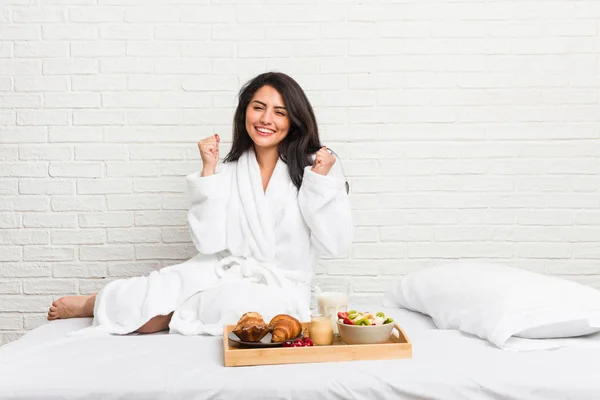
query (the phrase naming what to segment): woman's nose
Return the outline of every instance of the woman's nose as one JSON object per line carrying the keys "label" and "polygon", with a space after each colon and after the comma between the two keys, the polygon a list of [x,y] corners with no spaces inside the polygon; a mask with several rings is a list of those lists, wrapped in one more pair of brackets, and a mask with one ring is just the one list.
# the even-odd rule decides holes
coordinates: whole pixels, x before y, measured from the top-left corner
{"label": "woman's nose", "polygon": [[267,125],[270,124],[272,119],[270,113],[267,111],[266,111],[262,113],[260,117],[260,122]]}

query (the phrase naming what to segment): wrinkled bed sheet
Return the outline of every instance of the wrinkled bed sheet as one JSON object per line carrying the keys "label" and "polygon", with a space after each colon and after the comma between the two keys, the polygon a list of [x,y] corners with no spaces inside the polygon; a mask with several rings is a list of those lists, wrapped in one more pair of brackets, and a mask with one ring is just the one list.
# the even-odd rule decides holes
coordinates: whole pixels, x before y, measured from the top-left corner
{"label": "wrinkled bed sheet", "polygon": [[65,336],[67,332],[90,326],[91,319],[58,320],[37,328],[16,341],[0,347],[0,399],[234,399],[308,399],[509,399],[600,399],[600,348],[569,348],[530,352],[510,352],[501,350],[481,339],[455,331],[437,330],[429,317],[403,309],[381,309],[399,322],[413,343],[413,359],[342,362],[247,367],[223,367],[222,337],[169,335],[165,334],[85,337]]}

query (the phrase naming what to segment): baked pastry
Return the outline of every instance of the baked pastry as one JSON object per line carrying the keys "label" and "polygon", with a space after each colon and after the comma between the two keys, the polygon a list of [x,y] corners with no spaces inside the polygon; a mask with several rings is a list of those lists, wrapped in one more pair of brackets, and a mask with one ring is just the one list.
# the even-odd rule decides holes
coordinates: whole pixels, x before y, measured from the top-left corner
{"label": "baked pastry", "polygon": [[265,322],[260,314],[256,312],[247,312],[239,319],[236,326],[232,332],[242,341],[255,342],[259,341],[270,331],[270,327]]}
{"label": "baked pastry", "polygon": [[272,342],[278,342],[276,343],[287,341],[295,338],[301,334],[302,330],[302,325],[297,319],[290,315],[284,314],[280,314],[272,318],[269,325],[272,331]]}

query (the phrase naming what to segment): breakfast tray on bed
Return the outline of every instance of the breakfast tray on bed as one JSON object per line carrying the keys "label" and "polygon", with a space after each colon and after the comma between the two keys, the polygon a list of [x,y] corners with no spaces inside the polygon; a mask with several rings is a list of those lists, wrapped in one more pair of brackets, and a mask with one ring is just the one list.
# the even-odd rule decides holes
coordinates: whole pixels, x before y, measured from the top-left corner
{"label": "breakfast tray on bed", "polygon": [[[229,340],[228,335],[235,327],[235,325],[225,325],[223,338],[224,356],[224,366],[244,366],[325,362],[408,358],[412,358],[412,344],[399,325],[395,322],[392,334],[388,342],[377,344],[369,344],[349,345],[336,338],[333,344],[328,346],[296,347],[246,348]],[[310,324],[309,322],[302,322],[303,331],[307,331]]]}

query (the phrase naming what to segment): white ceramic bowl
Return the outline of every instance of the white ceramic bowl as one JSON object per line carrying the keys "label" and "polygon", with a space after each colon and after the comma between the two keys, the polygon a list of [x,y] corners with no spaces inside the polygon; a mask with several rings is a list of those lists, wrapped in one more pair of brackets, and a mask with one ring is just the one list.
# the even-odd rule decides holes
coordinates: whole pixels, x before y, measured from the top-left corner
{"label": "white ceramic bowl", "polygon": [[349,325],[338,322],[337,323],[341,339],[347,344],[371,344],[387,342],[390,337],[394,324],[395,323],[390,323],[382,325],[373,326],[357,325]]}

